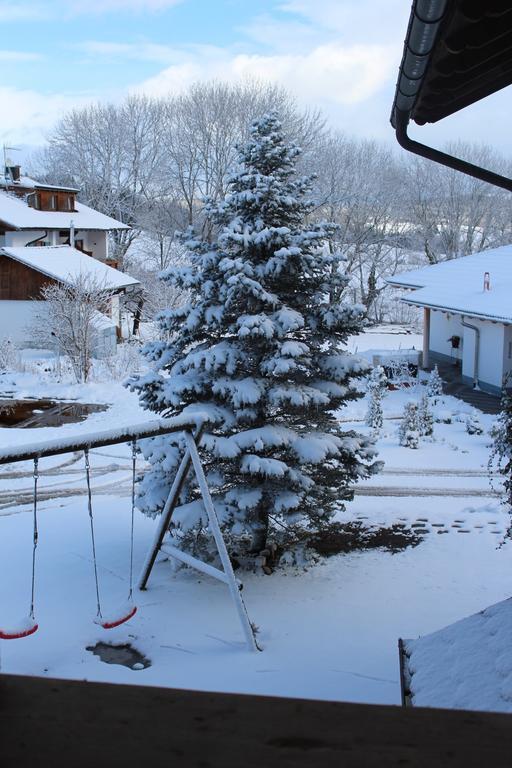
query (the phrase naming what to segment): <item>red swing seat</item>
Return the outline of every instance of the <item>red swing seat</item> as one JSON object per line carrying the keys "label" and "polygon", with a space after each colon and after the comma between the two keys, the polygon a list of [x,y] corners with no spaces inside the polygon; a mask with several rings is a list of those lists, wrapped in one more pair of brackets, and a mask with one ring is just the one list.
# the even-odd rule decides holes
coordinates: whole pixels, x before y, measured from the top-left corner
{"label": "red swing seat", "polygon": [[128,621],[134,616],[137,611],[137,606],[130,602],[129,602],[121,606],[119,610],[107,616],[100,615],[95,619],[95,623],[105,629],[112,629]]}
{"label": "red swing seat", "polygon": [[0,639],[7,640],[20,639],[34,634],[38,629],[38,624],[32,617],[26,617],[19,622],[18,626],[13,626],[9,628],[0,628]]}

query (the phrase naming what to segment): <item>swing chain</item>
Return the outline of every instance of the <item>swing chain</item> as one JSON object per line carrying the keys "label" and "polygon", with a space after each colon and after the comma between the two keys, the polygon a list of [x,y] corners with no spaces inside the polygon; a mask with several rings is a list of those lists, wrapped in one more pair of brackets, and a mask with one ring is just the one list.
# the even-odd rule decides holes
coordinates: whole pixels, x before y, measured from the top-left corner
{"label": "swing chain", "polygon": [[102,617],[100,595],[99,590],[99,582],[97,568],[96,546],[95,541],[92,502],[92,495],[90,477],[89,447],[84,450],[88,503],[88,510],[90,522],[91,540],[92,544],[93,562],[97,604],[97,616],[101,619]]}
{"label": "swing chain", "polygon": [[31,599],[29,615],[34,621],[35,583],[35,575],[36,553],[38,542],[37,506],[37,489],[39,476],[38,459],[37,456],[34,460],[33,478],[34,480],[33,503],[33,538],[32,561],[31,594]]}
{"label": "swing chain", "polygon": [[133,566],[134,544],[134,527],[135,505],[135,500],[136,496],[135,492],[136,474],[136,466],[137,446],[136,439],[133,439],[131,444],[132,450],[132,476],[131,499],[131,524],[130,547],[130,560],[129,583],[129,595],[128,599],[131,600],[133,595]]}

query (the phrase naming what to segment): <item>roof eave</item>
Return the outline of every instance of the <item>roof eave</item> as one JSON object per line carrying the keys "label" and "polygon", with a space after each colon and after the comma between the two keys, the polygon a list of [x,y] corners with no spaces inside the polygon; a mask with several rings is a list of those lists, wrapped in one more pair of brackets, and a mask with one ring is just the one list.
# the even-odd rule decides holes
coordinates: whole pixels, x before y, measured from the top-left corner
{"label": "roof eave", "polygon": [[460,308],[451,307],[444,305],[426,301],[419,300],[411,296],[410,298],[401,296],[400,301],[409,305],[413,306],[426,308],[444,312],[449,314],[460,315],[466,317],[471,317],[476,319],[487,320],[493,322],[497,322],[508,325],[512,324],[512,318],[507,318],[500,316],[481,313],[471,310],[464,310]]}

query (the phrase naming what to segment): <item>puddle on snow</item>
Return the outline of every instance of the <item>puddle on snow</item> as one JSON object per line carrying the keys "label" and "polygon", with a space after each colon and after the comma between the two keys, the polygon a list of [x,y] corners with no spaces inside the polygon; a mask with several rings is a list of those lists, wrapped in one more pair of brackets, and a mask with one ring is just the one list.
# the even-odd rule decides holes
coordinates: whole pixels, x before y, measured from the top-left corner
{"label": "puddle on snow", "polygon": [[66,424],[77,423],[83,421],[91,414],[107,410],[107,406],[99,404],[89,404],[42,399],[28,399],[22,400],[0,399],[0,427],[34,428],[41,427],[56,427]]}
{"label": "puddle on snow", "polygon": [[104,662],[108,664],[115,664],[124,666],[134,670],[141,670],[151,666],[151,661],[135,648],[129,644],[113,645],[99,641],[96,645],[86,647],[86,650],[96,655]]}

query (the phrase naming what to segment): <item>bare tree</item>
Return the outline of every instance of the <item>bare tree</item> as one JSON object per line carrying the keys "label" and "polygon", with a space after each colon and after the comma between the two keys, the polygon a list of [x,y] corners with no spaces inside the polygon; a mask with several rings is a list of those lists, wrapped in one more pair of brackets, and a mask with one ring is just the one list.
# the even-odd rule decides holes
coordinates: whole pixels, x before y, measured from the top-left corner
{"label": "bare tree", "polygon": [[359,141],[338,133],[333,133],[320,142],[316,150],[316,165],[318,169],[317,199],[320,213],[337,226],[328,242],[331,250],[340,251],[345,256],[347,273],[352,277],[349,287],[354,300],[364,303],[369,316],[375,313],[376,303],[385,286],[384,277],[394,273],[404,260],[403,239],[405,224],[400,215],[400,169],[395,157],[390,150],[373,141]]}
{"label": "bare tree", "polygon": [[105,287],[104,283],[91,274],[81,273],[67,284],[55,283],[44,286],[41,291],[42,301],[33,323],[33,334],[38,341],[53,346],[57,345],[59,353],[68,357],[77,382],[87,382],[90,373],[93,354],[98,344],[101,331],[106,319],[103,313],[108,309],[113,294]]}
{"label": "bare tree", "polygon": [[[420,158],[413,156],[406,161],[404,178],[408,202],[406,216],[415,229],[418,245],[423,251],[428,263],[433,264],[443,260],[456,258],[502,244],[510,237],[510,205],[505,192],[467,175]],[[463,157],[476,164],[503,172],[505,160],[485,146],[459,142],[447,145],[446,151],[457,156]]]}

